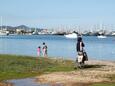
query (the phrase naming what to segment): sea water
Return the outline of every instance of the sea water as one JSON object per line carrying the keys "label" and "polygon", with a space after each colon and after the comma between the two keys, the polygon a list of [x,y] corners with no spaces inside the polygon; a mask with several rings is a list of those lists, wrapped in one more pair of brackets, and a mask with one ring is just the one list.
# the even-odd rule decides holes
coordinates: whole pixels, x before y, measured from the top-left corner
{"label": "sea water", "polygon": [[[40,45],[42,50],[42,43],[45,42],[48,47],[48,56],[51,57],[60,58],[71,59],[75,59],[77,56],[76,47],[77,39],[69,39],[63,36],[57,35],[17,35],[13,36],[0,36],[0,54],[7,54],[22,55],[33,56],[37,56],[37,47]],[[100,37],[100,39],[95,36],[83,36],[83,41],[85,45],[85,51],[87,52],[89,59],[107,60],[115,60],[115,37],[109,37],[102,39]],[[42,56],[42,53],[41,54]]]}

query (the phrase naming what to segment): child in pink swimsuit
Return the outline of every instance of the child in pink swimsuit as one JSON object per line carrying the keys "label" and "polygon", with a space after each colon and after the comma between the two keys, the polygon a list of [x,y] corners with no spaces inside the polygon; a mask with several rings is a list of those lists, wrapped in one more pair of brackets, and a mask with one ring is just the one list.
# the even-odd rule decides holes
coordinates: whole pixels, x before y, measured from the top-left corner
{"label": "child in pink swimsuit", "polygon": [[41,55],[41,48],[40,45],[37,49],[37,54],[39,58]]}
{"label": "child in pink swimsuit", "polygon": [[40,45],[37,49],[37,53],[36,64],[38,64],[38,57],[42,56],[41,55],[41,48]]}

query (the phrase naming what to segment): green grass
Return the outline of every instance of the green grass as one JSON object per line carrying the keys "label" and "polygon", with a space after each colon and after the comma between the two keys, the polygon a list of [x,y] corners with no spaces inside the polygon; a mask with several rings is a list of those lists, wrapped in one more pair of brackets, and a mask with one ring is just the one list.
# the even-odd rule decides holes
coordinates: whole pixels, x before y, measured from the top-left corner
{"label": "green grass", "polygon": [[96,83],[89,86],[115,86],[115,82],[113,83]]}
{"label": "green grass", "polygon": [[42,57],[38,58],[37,62],[36,63],[36,59],[35,57],[25,56],[8,55],[7,55],[0,55],[0,81],[11,79],[24,78],[28,77],[32,77],[38,75],[48,72],[52,72],[67,71],[73,71],[74,69],[74,65],[72,61],[68,60],[60,60],[45,58]]}

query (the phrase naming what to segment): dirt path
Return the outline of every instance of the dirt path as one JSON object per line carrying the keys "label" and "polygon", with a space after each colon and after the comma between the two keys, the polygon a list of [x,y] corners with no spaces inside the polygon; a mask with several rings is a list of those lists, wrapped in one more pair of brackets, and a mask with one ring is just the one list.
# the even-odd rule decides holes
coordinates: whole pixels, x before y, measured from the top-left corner
{"label": "dirt path", "polygon": [[[39,76],[37,76],[37,81],[43,83],[54,83],[65,84],[64,86],[74,86],[75,83],[90,83],[97,82],[110,81],[108,82],[112,81],[114,81],[109,78],[108,77],[107,79],[108,75],[112,75],[113,73],[115,76],[115,62],[104,61],[100,61],[92,60],[85,63],[87,64],[86,68],[77,70],[70,72],[58,72],[46,74]],[[76,85],[79,86],[83,86],[81,85]],[[60,85],[58,86],[62,86],[63,85]],[[84,86],[87,84],[83,85]]]}

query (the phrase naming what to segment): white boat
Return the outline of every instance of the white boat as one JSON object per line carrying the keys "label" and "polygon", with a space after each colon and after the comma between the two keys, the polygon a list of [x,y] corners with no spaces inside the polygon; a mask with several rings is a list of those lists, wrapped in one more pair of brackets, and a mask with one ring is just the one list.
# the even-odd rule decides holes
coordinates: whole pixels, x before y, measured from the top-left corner
{"label": "white boat", "polygon": [[99,31],[99,35],[96,37],[100,38],[104,39],[102,38],[107,38],[104,34],[103,36],[104,30],[103,32],[104,27],[103,24],[100,24],[100,30],[101,30],[103,31]]}
{"label": "white boat", "polygon": [[1,17],[1,24],[0,28],[1,26],[0,31],[0,35],[9,35],[9,31],[5,30],[3,30],[2,25],[2,15]]}
{"label": "white boat", "polygon": [[0,35],[9,35],[9,31],[0,30]]}
{"label": "white boat", "polygon": [[115,36],[115,32],[114,32],[110,35]]}
{"label": "white boat", "polygon": [[70,33],[72,34],[63,35],[67,38],[77,38],[77,34],[76,33]]}
{"label": "white boat", "polygon": [[38,35],[37,29],[36,28],[32,34],[33,35]]}
{"label": "white boat", "polygon": [[108,38],[106,36],[100,35],[96,37],[100,38]]}

